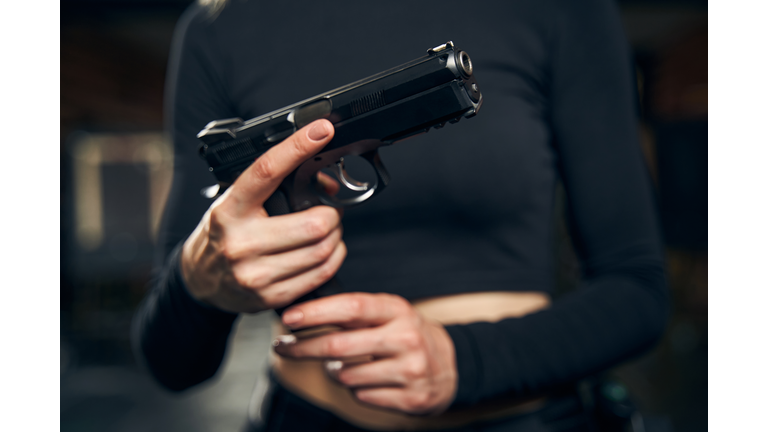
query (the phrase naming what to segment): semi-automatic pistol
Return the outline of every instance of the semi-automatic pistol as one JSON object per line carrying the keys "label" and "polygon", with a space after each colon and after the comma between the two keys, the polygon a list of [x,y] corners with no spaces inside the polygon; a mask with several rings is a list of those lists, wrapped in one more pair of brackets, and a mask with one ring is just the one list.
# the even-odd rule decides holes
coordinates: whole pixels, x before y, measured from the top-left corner
{"label": "semi-automatic pistol", "polygon": [[[197,136],[202,142],[199,150],[219,184],[203,190],[203,194],[211,198],[224,191],[255,159],[302,127],[318,119],[326,118],[334,125],[335,135],[329,144],[284,179],[279,188],[264,205],[270,215],[290,213],[321,204],[340,207],[361,203],[380,193],[389,182],[389,176],[378,155],[378,148],[426,132],[431,128],[441,128],[447,123],[456,123],[463,117],[473,117],[481,107],[483,99],[474,76],[472,62],[467,52],[457,49],[451,41],[428,50],[427,55],[380,73],[246,121],[236,118],[211,121]],[[344,158],[351,155],[360,156],[371,164],[376,178],[366,182],[356,181],[346,172]],[[349,197],[331,196],[317,185],[317,173],[323,169],[331,169],[343,187],[352,192]]]}

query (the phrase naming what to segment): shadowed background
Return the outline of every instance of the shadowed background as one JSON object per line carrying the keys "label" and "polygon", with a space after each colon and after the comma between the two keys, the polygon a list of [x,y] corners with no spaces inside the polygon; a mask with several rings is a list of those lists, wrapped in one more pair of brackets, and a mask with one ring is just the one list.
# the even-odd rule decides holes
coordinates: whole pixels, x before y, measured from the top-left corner
{"label": "shadowed background", "polygon": [[[190,0],[62,0],[61,5],[61,294],[61,430],[66,431],[237,430],[243,423],[258,369],[264,366],[268,349],[270,313],[240,318],[226,362],[214,380],[177,396],[159,389],[139,368],[130,350],[129,327],[132,313],[148,286],[157,223],[169,185],[172,162],[169,144],[163,132],[163,95],[166,67],[174,25]],[[707,6],[703,1],[619,1],[625,28],[634,52],[638,78],[643,149],[657,188],[666,245],[673,314],[662,342],[652,352],[609,372],[614,379],[625,385],[656,431],[699,431],[707,429]],[[558,225],[558,293],[572,289],[580,273],[564,222]]]}

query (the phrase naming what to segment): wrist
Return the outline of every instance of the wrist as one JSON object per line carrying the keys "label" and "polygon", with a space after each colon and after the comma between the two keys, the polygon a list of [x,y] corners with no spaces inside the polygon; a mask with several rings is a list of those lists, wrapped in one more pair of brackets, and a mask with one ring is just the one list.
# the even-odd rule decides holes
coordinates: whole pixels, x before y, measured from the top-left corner
{"label": "wrist", "polygon": [[179,268],[181,277],[191,296],[197,299],[196,291],[193,287],[194,276],[192,274],[192,267],[191,263],[193,254],[192,251],[192,235],[183,243],[179,258]]}
{"label": "wrist", "polygon": [[233,313],[219,308],[204,300],[194,296],[186,279],[183,274],[183,264],[182,255],[183,257],[184,244],[180,244],[171,255],[167,264],[169,271],[169,283],[171,295],[181,304],[186,305],[182,307],[193,309],[205,315],[225,316],[233,316]]}
{"label": "wrist", "polygon": [[200,228],[199,226],[184,242],[179,255],[179,265],[180,275],[189,294],[193,299],[208,306],[214,306],[206,299],[210,297],[210,293],[205,292],[203,286],[213,286],[213,284],[200,284],[201,275],[195,273],[200,254],[200,236],[199,234]]}
{"label": "wrist", "polygon": [[479,372],[481,363],[475,341],[465,325],[451,325],[443,327],[450,337],[454,351],[455,366],[457,375],[455,393],[452,400],[451,408],[461,408],[474,405],[479,401],[478,397],[479,383],[482,378]]}
{"label": "wrist", "polygon": [[449,334],[443,325],[435,321],[430,321],[428,325],[434,341],[440,373],[437,378],[440,383],[438,388],[441,388],[440,402],[435,407],[433,414],[439,414],[447,410],[452,404],[456,396],[458,387],[458,375],[456,361],[455,347]]}

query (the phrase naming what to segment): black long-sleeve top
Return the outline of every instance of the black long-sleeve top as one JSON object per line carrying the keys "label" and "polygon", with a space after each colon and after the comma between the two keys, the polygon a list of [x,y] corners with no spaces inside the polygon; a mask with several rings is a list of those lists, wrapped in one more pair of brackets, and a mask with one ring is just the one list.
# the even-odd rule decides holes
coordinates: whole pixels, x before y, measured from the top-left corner
{"label": "black long-sleeve top", "polygon": [[235,315],[196,302],[187,292],[178,267],[178,248],[212,202],[200,196],[200,189],[216,182],[197,153],[197,134],[210,120],[233,117],[248,119],[416,58],[428,48],[450,40],[470,54],[485,103],[476,117],[380,150],[393,180],[385,192],[369,202],[346,211],[343,220],[348,257],[337,275],[347,291],[392,292],[410,299],[471,291],[553,291],[554,193],[559,180],[567,192],[570,227],[582,269],[583,282],[576,292],[558,299],[550,308],[521,318],[446,327],[456,347],[459,382],[455,405],[470,404],[502,395],[531,395],[608,368],[652,346],[663,330],[668,308],[663,266],[663,257],[651,183],[644,166],[638,141],[632,64],[615,5],[608,0],[516,1],[471,4],[455,1],[381,2],[271,2],[230,0],[219,14],[194,6],[184,15],[177,29],[168,82],[168,122],[175,149],[174,183],[163,221],[157,276],[134,321],[134,341],[139,356],[162,385],[180,391],[211,377],[220,365]]}

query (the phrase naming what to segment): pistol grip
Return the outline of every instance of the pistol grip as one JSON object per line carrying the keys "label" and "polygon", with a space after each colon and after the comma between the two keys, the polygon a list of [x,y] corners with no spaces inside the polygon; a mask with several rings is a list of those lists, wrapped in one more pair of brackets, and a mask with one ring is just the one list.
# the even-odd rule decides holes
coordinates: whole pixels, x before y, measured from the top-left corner
{"label": "pistol grip", "polygon": [[264,202],[263,206],[269,215],[270,216],[275,216],[282,215],[290,213],[289,204],[287,198],[280,187]]}
{"label": "pistol grip", "polygon": [[[292,305],[304,302],[326,296],[342,292],[340,283],[335,276],[323,285],[301,297],[289,305],[274,310],[280,317],[285,310]],[[284,192],[279,187],[267,200],[264,204],[264,208],[270,216],[276,216],[290,213],[288,201]]]}

